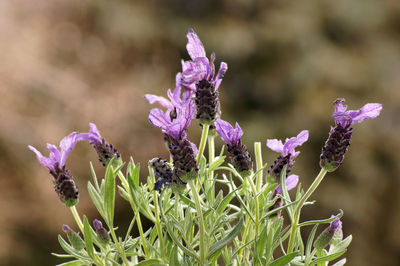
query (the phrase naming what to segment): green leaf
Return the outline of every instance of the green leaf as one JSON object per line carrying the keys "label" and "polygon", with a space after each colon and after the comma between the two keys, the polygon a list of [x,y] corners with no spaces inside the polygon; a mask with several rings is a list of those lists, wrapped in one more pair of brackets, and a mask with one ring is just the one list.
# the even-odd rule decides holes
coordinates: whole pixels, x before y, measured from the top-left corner
{"label": "green leaf", "polygon": [[213,171],[221,165],[224,161],[226,156],[219,156],[215,158],[215,159],[209,167],[208,171]]}
{"label": "green leaf", "polygon": [[175,244],[170,252],[169,261],[169,265],[181,265],[181,264],[178,257],[178,249],[176,245]]}
{"label": "green leaf", "polygon": [[345,265],[347,261],[345,257],[344,259],[341,260],[332,265],[333,266],[341,266]]}
{"label": "green leaf", "polygon": [[115,197],[115,188],[116,184],[115,175],[113,168],[110,163],[107,167],[106,171],[105,180],[105,185],[104,204],[104,208],[106,212],[107,222],[107,223],[110,227],[113,226],[114,215]]}
{"label": "green leaf", "polygon": [[335,253],[330,255],[324,256],[314,260],[313,262],[312,260],[312,264],[317,264],[328,261],[331,261],[343,255],[346,251],[346,250],[344,251]]}
{"label": "green leaf", "polygon": [[93,185],[92,185],[89,180],[87,187],[89,194],[96,208],[102,217],[104,217],[104,205],[103,200],[102,198]]}
{"label": "green leaf", "polygon": [[240,232],[243,225],[243,219],[240,219],[236,226],[223,238],[212,245],[209,250],[208,259],[210,259],[213,255],[215,253],[227,245],[234,240],[234,239],[239,233]]}
{"label": "green leaf", "polygon": [[[139,186],[139,181],[140,165],[135,165],[132,160],[128,163],[127,172],[128,183],[130,184],[130,187],[132,183],[134,189],[137,190],[138,190]],[[131,179],[131,182],[129,182],[129,179]]]}
{"label": "green leaf", "polygon": [[84,238],[86,245],[86,249],[88,253],[88,255],[92,258],[94,258],[94,249],[92,235],[92,230],[86,216],[84,216]]}
{"label": "green leaf", "polygon": [[309,235],[307,242],[306,251],[306,257],[309,257],[311,252],[313,240],[314,240],[315,234],[318,227],[318,224],[315,224],[313,228]]}
{"label": "green leaf", "polygon": [[[268,236],[267,233],[267,227],[264,223],[262,228],[261,233],[258,237],[257,242],[257,258],[261,258],[264,252],[264,248],[265,249],[268,237],[266,237],[272,235],[271,232],[272,231],[268,232]],[[268,257],[267,258],[268,260]]]}
{"label": "green leaf", "polygon": [[277,259],[270,264],[270,266],[282,266],[287,265],[296,257],[297,253],[298,252],[293,252]]}
{"label": "green leaf", "polygon": [[222,213],[226,208],[227,206],[234,197],[235,195],[236,190],[237,192],[237,189],[233,191],[228,194],[222,201],[217,208],[217,210],[216,211],[218,215],[222,214]]}
{"label": "green leaf", "polygon": [[74,260],[74,261],[67,262],[60,264],[56,265],[59,266],[78,266],[85,265],[82,261],[78,260]]}
{"label": "green leaf", "polygon": [[352,240],[352,235],[347,236],[345,239],[334,245],[333,246],[332,250],[330,250],[330,253],[334,253],[345,250],[350,244]]}
{"label": "green leaf", "polygon": [[64,251],[76,257],[82,257],[84,256],[80,255],[80,252],[75,249],[65,241],[61,235],[58,235],[58,240],[60,244]]}
{"label": "green leaf", "polygon": [[90,162],[90,168],[92,177],[95,185],[98,191],[100,191],[100,189],[97,179],[96,173],[93,166],[92,162]]}
{"label": "green leaf", "polygon": [[142,261],[137,264],[136,265],[136,266],[140,266],[153,265],[153,266],[158,265],[165,265],[161,263],[161,260],[157,259],[149,259],[147,260]]}

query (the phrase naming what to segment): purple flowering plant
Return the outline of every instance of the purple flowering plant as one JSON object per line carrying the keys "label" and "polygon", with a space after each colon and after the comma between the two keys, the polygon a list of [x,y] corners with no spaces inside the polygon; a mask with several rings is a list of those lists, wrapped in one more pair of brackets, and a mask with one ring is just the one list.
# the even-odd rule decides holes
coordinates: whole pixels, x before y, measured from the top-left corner
{"label": "purple flowering plant", "polygon": [[[147,182],[140,178],[140,166],[131,160],[125,163],[116,148],[102,137],[96,125],[91,122],[89,132],[83,133],[73,132],[61,140],[59,147],[47,144],[50,154],[46,157],[34,147],[28,146],[35,154],[40,163],[48,169],[54,184],[54,189],[60,200],[71,211],[78,228],[74,230],[66,224],[61,227],[67,237],[58,236],[58,240],[66,254],[52,254],[71,261],[59,265],[280,265],[328,265],[331,261],[341,259],[334,265],[343,265],[347,260],[343,256],[352,239],[351,235],[343,239],[341,213],[326,219],[300,222],[302,207],[314,204],[308,200],[327,174],[337,169],[342,163],[349,146],[353,131],[353,125],[378,116],[382,108],[382,104],[370,103],[357,110],[348,110],[341,98],[334,102],[333,125],[320,156],[320,172],[308,188],[302,188],[300,177],[292,172],[300,147],[309,139],[309,131],[305,130],[283,142],[277,139],[267,139],[266,146],[273,151],[279,153],[277,159],[268,166],[263,160],[261,142],[254,142],[254,158],[250,154],[245,144],[243,131],[236,121],[234,128],[229,122],[222,119],[218,92],[228,64],[221,62],[217,73],[214,66],[215,54],[207,59],[204,46],[195,32],[191,28],[187,35],[188,42],[186,47],[191,60],[182,61],[182,71],[176,75],[175,90],[167,90],[167,97],[146,94],[145,99],[151,104],[158,103],[162,107],[151,109],[148,117],[151,124],[160,129],[170,156],[166,158],[156,157],[149,160]],[[77,143],[85,140],[94,148],[105,171],[99,179],[90,162],[92,178],[87,187],[91,199],[98,212],[98,218],[94,219],[92,227],[87,217],[78,213],[78,189],[70,172],[66,167],[66,159]],[[132,220],[127,231],[123,233],[118,229],[114,218],[116,193],[130,203]],[[203,131],[197,147],[186,131],[194,119]],[[216,137],[226,144],[229,162],[224,154],[224,146],[218,154],[214,148]],[[306,240],[301,237],[301,229],[309,226],[313,227]],[[144,217],[153,224],[146,232],[141,224]],[[324,230],[315,238],[319,225],[328,224]],[[132,232],[136,226],[138,234]]]}

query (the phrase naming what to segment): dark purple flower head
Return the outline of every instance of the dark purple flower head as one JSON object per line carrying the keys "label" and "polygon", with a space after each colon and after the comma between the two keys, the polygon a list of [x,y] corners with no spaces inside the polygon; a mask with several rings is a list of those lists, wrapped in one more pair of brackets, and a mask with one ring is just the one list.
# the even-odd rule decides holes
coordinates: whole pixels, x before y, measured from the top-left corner
{"label": "dark purple flower head", "polygon": [[241,137],[243,136],[243,132],[238,123],[237,122],[234,129],[231,124],[221,119],[217,119],[214,123],[214,127],[215,129],[227,145],[230,156],[231,161],[235,168],[238,172],[247,173],[251,170],[253,165],[249,154],[245,145],[241,141]]}
{"label": "dark purple flower head", "polygon": [[335,110],[333,114],[333,118],[335,119],[336,124],[341,124],[345,128],[349,127],[357,123],[359,123],[367,119],[371,119],[377,117],[380,113],[382,109],[382,105],[378,103],[370,103],[366,104],[358,110],[352,110],[346,111],[348,105],[343,105],[346,99],[338,99],[334,102]]}
{"label": "dark purple flower head", "polygon": [[69,135],[63,138],[60,143],[60,151],[56,146],[51,144],[47,144],[47,147],[50,151],[49,157],[44,156],[35,148],[29,145],[29,149],[33,151],[36,155],[38,159],[41,164],[49,169],[50,173],[53,177],[54,188],[61,201],[68,207],[75,206],[78,202],[78,195],[79,193],[72,176],[65,166],[66,159],[75,146],[78,141],[85,140],[84,136],[76,132],[74,132]]}
{"label": "dark purple flower head", "polygon": [[279,179],[283,168],[286,166],[286,174],[289,174],[294,164],[294,160],[300,152],[294,150],[296,147],[301,145],[308,140],[308,135],[309,135],[307,130],[303,130],[295,137],[289,138],[291,139],[286,139],[284,145],[281,140],[273,139],[268,139],[266,145],[272,150],[281,153],[271,166],[268,172],[268,177],[273,178],[269,181],[274,182]]}
{"label": "dark purple flower head", "polygon": [[83,136],[77,132],[73,132],[62,139],[59,145],[60,147],[60,151],[56,146],[51,144],[47,144],[47,148],[51,151],[48,157],[43,156],[37,149],[30,145],[27,147],[36,154],[37,158],[42,165],[48,168],[51,172],[55,172],[59,168],[64,168],[66,160],[68,156],[75,146],[79,141],[86,140]]}
{"label": "dark purple flower head", "polygon": [[283,157],[290,155],[290,158],[293,159],[298,156],[300,152],[296,152],[295,149],[297,146],[301,146],[302,144],[308,140],[309,133],[308,130],[303,130],[295,137],[290,138],[285,140],[285,144],[283,144],[281,140],[273,139],[268,139],[266,145],[273,151],[281,153]]}
{"label": "dark purple flower head", "polygon": [[193,101],[189,101],[180,108],[176,108],[176,116],[174,117],[171,116],[169,111],[163,112],[161,109],[157,108],[152,109],[149,114],[149,119],[152,124],[160,128],[161,128],[162,132],[166,134],[170,137],[176,140],[186,137],[186,130],[189,126],[191,121],[194,117],[195,113],[195,107]]}
{"label": "dark purple flower head", "polygon": [[342,163],[349,146],[353,130],[352,125],[359,123],[365,120],[377,117],[382,109],[382,105],[377,103],[368,103],[358,110],[354,110],[346,111],[347,106],[343,104],[345,100],[343,99],[338,99],[334,102],[335,110],[332,117],[335,119],[335,127],[331,127],[328,139],[322,149],[320,157],[320,166],[331,172],[336,170]]}
{"label": "dark purple flower head", "polygon": [[123,161],[120,159],[120,155],[117,150],[113,145],[109,143],[101,136],[99,131],[94,123],[90,123],[90,128],[89,133],[82,133],[80,134],[80,138],[84,140],[89,140],[90,144],[92,144],[97,153],[99,157],[99,161],[104,165],[102,166],[106,166],[109,161],[113,158],[114,158],[113,164],[115,167],[119,165]]}
{"label": "dark purple flower head", "polygon": [[[298,183],[299,179],[299,176],[297,175],[291,174],[293,175],[288,176],[285,183],[286,183],[286,187],[287,191],[289,191],[296,187]],[[281,188],[279,184],[275,189],[274,194],[274,196],[278,194],[281,194]]]}
{"label": "dark purple flower head", "polygon": [[216,76],[214,78],[215,71],[214,64],[215,56],[216,55],[212,54],[210,60],[206,57],[206,53],[203,45],[201,41],[193,29],[189,29],[189,31],[187,35],[188,41],[186,48],[192,60],[190,61],[182,61],[182,81],[183,85],[193,88],[193,85],[202,80],[206,80],[211,84],[213,84],[215,89],[218,89],[223,77],[227,70],[227,63],[221,62],[219,70]]}
{"label": "dark purple flower head", "polygon": [[226,144],[230,145],[234,145],[240,142],[242,135],[243,137],[243,132],[238,123],[236,121],[235,128],[233,128],[231,124],[221,119],[217,119],[214,123],[214,125],[215,129],[220,136],[224,141]]}

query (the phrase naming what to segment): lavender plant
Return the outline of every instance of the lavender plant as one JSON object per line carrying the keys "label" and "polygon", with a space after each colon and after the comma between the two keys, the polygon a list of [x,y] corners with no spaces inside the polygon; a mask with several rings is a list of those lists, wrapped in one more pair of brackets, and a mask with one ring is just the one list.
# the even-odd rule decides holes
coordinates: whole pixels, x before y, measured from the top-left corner
{"label": "lavender plant", "polygon": [[[335,123],[321,152],[320,161],[321,170],[311,185],[304,191],[297,175],[291,174],[296,158],[300,152],[294,149],[308,141],[309,132],[305,130],[283,142],[276,139],[267,139],[266,146],[280,154],[267,170],[267,164],[263,162],[260,141],[254,144],[255,155],[252,159],[246,147],[242,142],[243,132],[238,123],[233,127],[221,118],[218,90],[228,66],[223,61],[216,75],[214,66],[215,54],[208,59],[201,41],[193,30],[189,30],[187,50],[192,60],[182,62],[182,72],[177,74],[175,91],[167,90],[168,98],[149,94],[144,97],[152,104],[157,103],[166,109],[154,108],[149,112],[150,123],[160,128],[171,158],[154,158],[149,161],[147,183],[140,178],[140,165],[131,160],[125,163],[115,147],[102,137],[95,124],[91,123],[89,133],[73,132],[60,142],[60,151],[54,145],[46,144],[51,153],[47,158],[33,147],[29,146],[43,166],[48,168],[53,178],[54,188],[59,198],[71,211],[79,229],[77,233],[65,224],[62,228],[67,237],[58,236],[59,243],[67,254],[52,254],[70,261],[59,265],[259,265],[325,265],[343,256],[352,239],[351,235],[343,239],[341,218],[343,212],[326,219],[299,222],[303,206],[315,203],[308,200],[328,172],[333,172],[341,165],[350,143],[354,124],[379,116],[382,104],[366,104],[361,109],[348,111],[342,98],[334,102],[335,110],[333,116]],[[78,190],[71,174],[65,167],[67,157],[78,141],[90,141],[106,171],[99,178],[90,162],[90,167],[93,180],[88,182],[87,190],[99,214],[92,227],[86,216],[80,217],[75,206],[78,202]],[[132,219],[127,232],[119,232],[114,222],[115,198],[117,194],[130,203]],[[193,119],[197,119],[202,129],[202,135],[198,147],[188,139],[187,129]],[[223,149],[217,153],[214,144],[217,133],[226,144],[230,159],[229,164]],[[144,216],[154,224],[146,232],[141,224]],[[301,237],[300,230],[305,227],[313,227],[306,240]],[[135,236],[131,234],[133,227],[138,227],[139,235]],[[315,239],[318,226],[326,227]],[[344,257],[334,265],[343,265],[347,261]],[[291,197],[288,192],[297,187],[295,195]],[[225,187],[227,192],[217,191],[217,187]],[[208,143],[208,154],[203,153]]]}

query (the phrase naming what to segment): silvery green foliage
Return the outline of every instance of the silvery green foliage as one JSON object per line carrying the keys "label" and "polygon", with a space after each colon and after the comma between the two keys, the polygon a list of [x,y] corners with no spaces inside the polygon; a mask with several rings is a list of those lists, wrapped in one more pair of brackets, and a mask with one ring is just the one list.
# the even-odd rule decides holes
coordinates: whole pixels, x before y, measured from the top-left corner
{"label": "silvery green foliage", "polygon": [[[266,164],[244,177],[231,165],[225,166],[225,157],[222,150],[219,156],[210,156],[211,161],[207,161],[204,155],[200,161],[199,171],[195,186],[198,191],[202,216],[199,217],[194,198],[189,187],[180,192],[166,186],[160,191],[153,190],[156,180],[153,169],[149,167],[149,175],[146,183],[141,183],[139,178],[140,166],[131,161],[126,165],[126,174],[121,173],[122,164],[114,170],[112,160],[107,166],[104,178],[98,179],[91,165],[93,179],[87,186],[90,196],[111,237],[111,241],[106,244],[84,216],[82,236],[85,244],[84,248],[77,249],[63,237],[59,236],[60,244],[67,254],[53,254],[71,260],[61,265],[184,265],[286,265],[323,265],[342,256],[350,243],[351,236],[321,250],[312,248],[318,226],[322,224],[326,227],[335,219],[339,218],[342,214],[323,220],[303,222],[298,227],[314,226],[305,244],[301,238],[296,238],[292,252],[287,252],[287,243],[296,207],[303,193],[299,184],[295,195],[292,199],[287,192],[285,171],[282,171],[279,189],[281,193],[278,198],[273,196],[278,184],[265,184],[263,172]],[[115,198],[117,194],[128,201],[132,209],[132,222],[127,232],[118,232],[114,223]],[[155,225],[144,232],[141,223],[144,216]],[[200,237],[199,223],[201,219],[204,224],[204,246],[200,246]],[[216,192],[216,184],[226,186],[226,192]],[[278,199],[283,199],[283,205],[278,208],[272,208]],[[138,227],[139,235],[133,237],[131,233],[134,227]],[[283,211],[288,214],[287,220],[276,214]],[[201,256],[200,248],[204,248],[204,255]],[[115,184],[119,178],[120,185]],[[305,206],[313,202],[305,202]]]}

